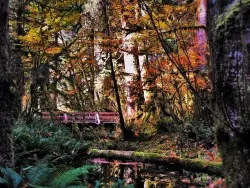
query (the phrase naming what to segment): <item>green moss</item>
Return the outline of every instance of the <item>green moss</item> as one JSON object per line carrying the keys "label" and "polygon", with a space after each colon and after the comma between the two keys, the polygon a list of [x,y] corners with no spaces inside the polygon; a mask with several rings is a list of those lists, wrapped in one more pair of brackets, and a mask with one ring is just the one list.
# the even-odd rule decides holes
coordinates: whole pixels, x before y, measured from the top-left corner
{"label": "green moss", "polygon": [[94,155],[100,153],[98,151],[100,150],[97,149],[92,149],[90,150],[91,154],[93,154]]}
{"label": "green moss", "polygon": [[157,158],[162,158],[165,156],[163,155],[158,153],[154,153],[142,152],[134,152],[133,155],[134,156],[136,157],[149,159],[152,158],[152,159]]}
{"label": "green moss", "polygon": [[195,169],[204,167],[206,164],[207,163],[201,160],[193,159],[183,159],[182,157],[181,161],[183,164],[185,166],[189,168]]}
{"label": "green moss", "polygon": [[109,158],[109,157],[113,158],[124,159],[129,159],[137,161],[154,163],[152,162],[162,162],[166,164],[173,164],[179,167],[179,168],[183,168],[189,170],[199,172],[205,172],[211,174],[216,174],[220,175],[221,173],[221,168],[222,164],[218,162],[214,162],[206,161],[198,159],[193,159],[174,157],[165,155],[158,153],[145,152],[129,151],[106,150],[105,150],[91,149],[89,152],[90,155],[95,156],[102,156]]}
{"label": "green moss", "polygon": [[231,23],[232,20],[235,19],[236,16],[241,13],[245,10],[249,9],[250,7],[250,0],[241,0],[243,1],[239,2],[238,1],[230,6],[224,13],[218,16],[215,23],[216,23],[216,30],[220,30],[221,28],[231,24],[234,22]]}
{"label": "green moss", "polygon": [[187,159],[181,158],[180,160],[183,167],[185,167],[187,169],[195,170],[199,169],[203,169],[206,168],[208,173],[215,174],[219,174],[221,173],[222,163],[218,162],[214,162],[206,161],[198,159]]}

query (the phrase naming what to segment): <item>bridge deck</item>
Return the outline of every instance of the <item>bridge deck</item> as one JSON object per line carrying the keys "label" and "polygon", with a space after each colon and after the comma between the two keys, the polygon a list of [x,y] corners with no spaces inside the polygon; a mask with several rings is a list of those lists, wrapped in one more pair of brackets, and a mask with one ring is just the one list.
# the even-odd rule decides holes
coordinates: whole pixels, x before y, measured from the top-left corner
{"label": "bridge deck", "polygon": [[53,113],[55,114],[48,112],[42,112],[41,118],[44,120],[52,120],[56,122],[67,124],[68,123],[87,124],[91,123],[94,124],[102,124],[113,123],[118,124],[119,122],[119,114],[116,112],[79,112],[59,113]]}

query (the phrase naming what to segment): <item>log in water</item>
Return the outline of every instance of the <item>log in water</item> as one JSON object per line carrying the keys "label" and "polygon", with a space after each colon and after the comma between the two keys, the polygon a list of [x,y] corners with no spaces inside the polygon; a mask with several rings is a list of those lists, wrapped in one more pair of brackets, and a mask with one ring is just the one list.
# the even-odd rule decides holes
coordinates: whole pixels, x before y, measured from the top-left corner
{"label": "log in water", "polygon": [[199,159],[193,159],[183,158],[168,156],[162,154],[156,153],[141,152],[133,151],[124,151],[112,150],[108,150],[90,149],[88,153],[90,156],[97,157],[104,157],[109,159],[130,160],[142,162],[147,163],[159,163],[168,165],[170,167],[178,169],[183,169],[195,172],[202,172],[210,174],[221,175],[222,162],[212,162]]}

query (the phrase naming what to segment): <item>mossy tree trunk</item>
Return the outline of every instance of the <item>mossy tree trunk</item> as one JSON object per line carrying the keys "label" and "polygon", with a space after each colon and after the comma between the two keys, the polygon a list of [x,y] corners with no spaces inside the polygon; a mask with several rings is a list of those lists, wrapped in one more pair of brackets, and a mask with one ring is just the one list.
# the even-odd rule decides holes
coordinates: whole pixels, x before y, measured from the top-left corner
{"label": "mossy tree trunk", "polygon": [[223,169],[226,179],[228,187],[232,188],[237,187],[250,187],[250,145],[249,141],[250,133],[250,63],[250,0],[238,0],[230,1],[218,0],[216,1],[210,1],[209,7],[210,13],[210,35],[212,58],[211,56],[213,72],[214,98],[216,103],[216,109],[221,119],[217,124],[218,128],[217,137],[223,160]]}
{"label": "mossy tree trunk", "polygon": [[9,50],[8,27],[8,12],[9,0],[0,0],[0,166],[4,166],[13,167],[14,163],[13,157],[14,155],[12,146],[12,142],[11,127],[13,123],[13,103],[14,99],[11,88],[11,70],[9,70],[10,65]]}

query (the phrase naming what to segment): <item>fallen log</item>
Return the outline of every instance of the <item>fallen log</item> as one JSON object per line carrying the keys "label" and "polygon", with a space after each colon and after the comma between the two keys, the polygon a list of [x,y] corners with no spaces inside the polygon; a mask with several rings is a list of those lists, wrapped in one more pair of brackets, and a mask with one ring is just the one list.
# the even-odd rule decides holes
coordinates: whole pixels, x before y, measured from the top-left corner
{"label": "fallen log", "polygon": [[219,175],[223,174],[222,173],[222,163],[218,162],[213,162],[197,159],[193,159],[183,158],[168,156],[162,154],[156,153],[141,152],[133,151],[124,151],[112,150],[108,150],[90,149],[87,154],[93,157],[103,157],[109,159],[131,160],[146,163],[154,163],[168,165],[166,166],[171,168],[178,169],[183,169],[194,172],[202,172],[210,174]]}

